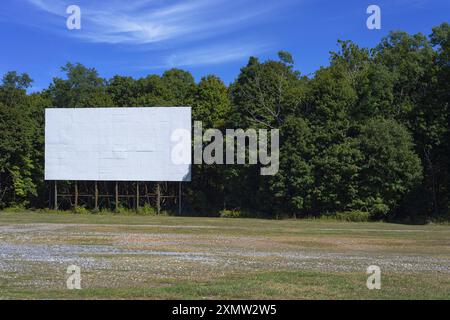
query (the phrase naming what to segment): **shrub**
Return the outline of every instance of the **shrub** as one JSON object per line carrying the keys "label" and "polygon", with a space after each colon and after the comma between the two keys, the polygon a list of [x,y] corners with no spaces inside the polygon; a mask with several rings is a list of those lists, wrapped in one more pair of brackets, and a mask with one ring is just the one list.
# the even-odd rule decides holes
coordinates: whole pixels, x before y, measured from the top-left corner
{"label": "shrub", "polygon": [[157,215],[157,210],[153,207],[146,203],[143,207],[139,207],[138,214],[145,215],[147,215],[152,216]]}
{"label": "shrub", "polygon": [[241,216],[241,211],[239,210],[223,210],[219,212],[221,218],[240,218]]}
{"label": "shrub", "polygon": [[382,203],[374,203],[370,209],[370,215],[371,217],[376,219],[381,218],[385,218],[388,214],[390,210],[388,206],[386,204]]}
{"label": "shrub", "polygon": [[118,211],[113,211],[114,213],[122,215],[127,215],[134,214],[135,212],[125,207],[121,206],[119,206],[117,210]]}
{"label": "shrub", "polygon": [[14,212],[14,213],[27,211],[27,210],[24,205],[19,204],[15,204],[15,205],[10,206],[3,209],[4,212]]}
{"label": "shrub", "polygon": [[334,215],[335,218],[340,221],[357,222],[366,222],[370,220],[370,213],[368,212],[360,211],[356,210],[352,210],[352,211],[343,212],[339,212]]}
{"label": "shrub", "polygon": [[73,209],[73,211],[74,213],[79,214],[87,214],[91,213],[86,207],[82,206],[78,206]]}

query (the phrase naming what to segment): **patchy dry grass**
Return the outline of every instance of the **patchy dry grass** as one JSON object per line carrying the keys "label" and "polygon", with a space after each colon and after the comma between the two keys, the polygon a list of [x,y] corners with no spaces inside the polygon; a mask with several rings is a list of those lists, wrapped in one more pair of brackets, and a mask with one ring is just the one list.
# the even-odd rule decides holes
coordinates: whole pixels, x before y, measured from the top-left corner
{"label": "patchy dry grass", "polygon": [[[433,225],[414,226],[379,223],[351,223],[327,221],[280,221],[241,219],[124,216],[24,213],[0,213],[0,298],[57,298],[118,299],[128,298],[145,299],[214,299],[450,299],[450,226]],[[72,291],[65,288],[67,266],[73,264],[80,266],[82,271],[82,290]],[[371,291],[366,288],[366,267],[375,264],[382,268],[382,290]]]}

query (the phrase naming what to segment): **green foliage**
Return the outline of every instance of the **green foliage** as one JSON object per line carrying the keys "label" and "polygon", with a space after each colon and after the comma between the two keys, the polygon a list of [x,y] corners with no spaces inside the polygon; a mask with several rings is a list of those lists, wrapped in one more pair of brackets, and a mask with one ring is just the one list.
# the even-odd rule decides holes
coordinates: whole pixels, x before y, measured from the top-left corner
{"label": "green foliage", "polygon": [[92,211],[83,206],[76,206],[78,207],[74,208],[73,212],[77,214],[91,214],[92,212]]}
{"label": "green foliage", "polygon": [[[121,205],[120,205],[117,210],[114,210],[115,215],[116,214],[123,215],[127,215],[134,214],[135,212],[135,211],[129,208],[125,207]],[[109,213],[109,210],[108,211]]]}
{"label": "green foliage", "polygon": [[231,110],[231,106],[228,94],[228,90],[224,83],[217,77],[209,74],[209,76],[202,78],[195,91],[193,106],[193,116],[194,120],[202,121],[205,128],[223,128],[226,121]]}
{"label": "green foliage", "polygon": [[370,220],[371,216],[368,212],[353,210],[352,211],[342,212],[338,212],[330,217],[334,218],[339,221],[354,222],[366,222]]}
{"label": "green foliage", "polygon": [[98,76],[98,72],[93,68],[88,68],[78,63],[76,64],[68,63],[60,69],[66,74],[66,79],[63,79],[55,77],[48,90],[49,93],[53,101],[53,106],[61,108],[90,107],[100,107],[111,106],[113,103],[111,98],[106,91],[106,81]]}
{"label": "green foliage", "polygon": [[8,207],[3,209],[2,211],[5,212],[9,212],[18,213],[27,211],[25,204],[13,204]]}
{"label": "green foliage", "polygon": [[359,187],[359,192],[361,201],[365,202],[365,206],[371,212],[384,215],[395,208],[406,194],[412,190],[412,188],[420,182],[422,178],[422,169],[419,157],[414,153],[412,137],[405,127],[399,124],[395,120],[371,119],[361,129],[361,133],[359,137],[359,147],[365,156],[361,167]]}
{"label": "green foliage", "polygon": [[[32,119],[26,111],[28,97],[26,96],[25,91],[5,82],[0,88],[1,95],[0,106],[0,208],[11,205],[16,205],[29,202],[29,198],[36,195],[36,185],[33,179],[33,171],[35,168],[33,156],[34,152],[33,147],[37,132]],[[10,100],[13,96],[14,100]]]}
{"label": "green foliage", "polygon": [[33,81],[29,76],[28,74],[24,73],[20,75],[16,74],[18,73],[14,71],[10,72],[8,72],[3,76],[2,81],[2,87],[6,89],[13,89],[24,90],[28,88],[31,84]]}
{"label": "green foliage", "polygon": [[243,128],[249,126],[255,127],[272,128],[279,127],[283,122],[286,116],[294,112],[304,95],[304,85],[305,79],[301,79],[299,72],[293,70],[292,64],[285,61],[290,60],[285,53],[280,55],[281,61],[276,61],[270,60],[261,64],[256,58],[250,58],[247,66],[241,69],[241,72],[236,82],[231,85],[231,94],[233,106],[233,110],[235,114],[234,121],[229,121],[232,125]]}
{"label": "green foliage", "polygon": [[240,210],[221,210],[219,213],[220,217],[223,218],[241,218],[242,216]]}
{"label": "green foliage", "polygon": [[114,106],[121,107],[130,107],[134,106],[133,101],[137,93],[138,89],[138,85],[136,81],[131,77],[114,76],[109,82],[108,85],[107,92],[110,96],[113,102]]}
{"label": "green foliage", "polygon": [[139,209],[137,213],[141,215],[145,215],[152,216],[157,215],[157,210],[153,207],[147,204],[147,203],[143,206],[139,207]]}
{"label": "green foliage", "polygon": [[13,166],[8,170],[12,178],[15,195],[18,197],[25,197],[29,194],[36,195],[35,186],[31,178],[31,171],[34,167],[31,160],[27,158],[23,158],[22,161],[23,166],[21,168],[17,166]]}
{"label": "green foliage", "polygon": [[188,72],[183,70],[177,69],[172,69],[165,72],[161,78],[163,86],[170,92],[172,105],[176,105],[180,106],[185,105],[190,105],[192,102],[192,96],[195,90],[196,85],[193,76]]}
{"label": "green foliage", "polygon": [[288,65],[292,65],[294,64],[294,60],[292,56],[289,52],[285,51],[279,51],[278,55],[280,60],[281,61],[286,64]]}
{"label": "green foliage", "polygon": [[275,201],[271,210],[276,210],[284,207],[289,212],[300,212],[312,208],[312,195],[310,191],[314,184],[315,179],[314,174],[314,168],[311,162],[312,155],[315,153],[315,149],[313,133],[308,123],[303,119],[295,117],[289,117],[281,128],[283,147],[280,154],[280,168],[279,173],[270,179],[270,191],[273,195]]}

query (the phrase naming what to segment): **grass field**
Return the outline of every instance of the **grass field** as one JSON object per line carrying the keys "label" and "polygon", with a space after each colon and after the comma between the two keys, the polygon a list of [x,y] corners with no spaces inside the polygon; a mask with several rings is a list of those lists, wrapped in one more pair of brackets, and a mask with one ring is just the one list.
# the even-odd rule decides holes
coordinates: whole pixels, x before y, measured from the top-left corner
{"label": "grass field", "polygon": [[[435,225],[417,226],[377,223],[351,223],[328,221],[229,219],[206,218],[80,215],[71,214],[17,213],[0,212],[0,298],[65,299],[121,299],[125,298],[140,299],[450,299],[450,226]],[[377,264],[382,270],[382,290],[368,290],[366,286],[366,267]],[[81,290],[70,290],[66,288],[67,267],[73,263],[81,268]]]}

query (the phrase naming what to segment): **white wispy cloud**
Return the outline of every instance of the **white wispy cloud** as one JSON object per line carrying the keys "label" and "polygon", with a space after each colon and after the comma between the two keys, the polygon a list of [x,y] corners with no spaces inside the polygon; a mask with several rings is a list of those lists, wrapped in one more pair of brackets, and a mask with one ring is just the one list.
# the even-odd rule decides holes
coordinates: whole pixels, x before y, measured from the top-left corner
{"label": "white wispy cloud", "polygon": [[28,2],[41,10],[55,15],[62,16],[65,14],[65,8],[67,8],[67,6],[65,6],[64,2],[58,1],[35,0],[34,0],[28,0]]}
{"label": "white wispy cloud", "polygon": [[[64,36],[74,37],[82,41],[115,45],[120,44],[122,48],[139,52],[153,52],[151,66],[143,58],[138,69],[157,69],[171,67],[181,67],[218,64],[245,59],[268,50],[270,46],[266,39],[262,39],[257,32],[253,37],[248,37],[246,31],[250,26],[254,31],[258,24],[263,24],[275,10],[291,0],[241,0],[237,1],[223,0],[115,0],[104,1],[83,0],[44,0],[24,0],[39,12],[39,27],[53,21],[47,30],[54,30]],[[81,8],[82,30],[67,31],[61,18],[67,18],[66,8],[75,3]],[[55,24],[61,24],[61,28],[55,28]],[[56,19],[49,19],[52,15]],[[136,62],[129,62],[130,66]]]}
{"label": "white wispy cloud", "polygon": [[163,66],[166,67],[182,67],[204,65],[211,65],[224,63],[237,60],[248,59],[249,56],[255,55],[269,50],[270,46],[269,44],[262,44],[247,42],[243,43],[229,43],[203,47],[189,50],[180,50],[179,52],[172,54],[167,57]]}
{"label": "white wispy cloud", "polygon": [[[264,1],[257,2],[245,0],[236,1],[222,0],[194,0],[174,1],[140,0],[130,1],[83,1],[79,4],[82,14],[82,31],[71,34],[87,41],[106,43],[145,44],[171,40],[182,40],[207,38],[211,36],[235,30],[245,24],[251,23],[268,13],[274,8],[275,2],[268,3]],[[60,16],[67,16],[65,9],[74,1],[62,0],[26,0],[33,6],[50,14]]]}

